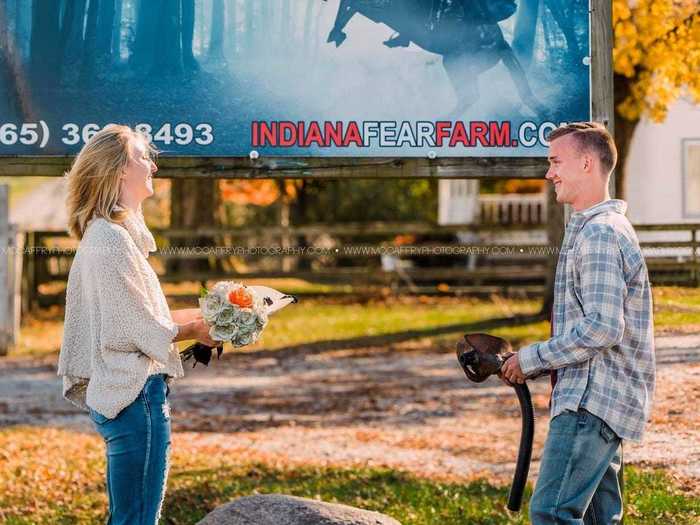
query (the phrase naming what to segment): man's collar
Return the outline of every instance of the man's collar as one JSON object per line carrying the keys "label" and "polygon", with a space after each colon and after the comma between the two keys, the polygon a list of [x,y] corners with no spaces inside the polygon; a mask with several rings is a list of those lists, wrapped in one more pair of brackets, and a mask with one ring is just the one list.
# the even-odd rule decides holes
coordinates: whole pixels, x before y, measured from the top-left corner
{"label": "man's collar", "polygon": [[572,217],[580,217],[585,219],[589,219],[601,213],[612,212],[624,215],[627,210],[627,204],[625,201],[618,199],[608,199],[592,206],[588,208],[572,214]]}

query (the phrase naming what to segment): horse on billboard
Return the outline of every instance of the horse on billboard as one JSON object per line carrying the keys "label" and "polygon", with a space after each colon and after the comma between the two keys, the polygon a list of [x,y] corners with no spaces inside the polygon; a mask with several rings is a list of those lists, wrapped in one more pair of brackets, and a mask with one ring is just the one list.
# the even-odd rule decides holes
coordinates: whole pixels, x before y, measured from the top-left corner
{"label": "horse on billboard", "polygon": [[360,14],[377,23],[385,24],[397,33],[383,44],[391,48],[406,47],[412,42],[426,51],[441,55],[444,69],[459,100],[451,113],[453,117],[459,118],[479,99],[478,76],[502,62],[508,70],[523,103],[539,117],[545,117],[547,111],[534,95],[530,87],[524,70],[510,45],[505,39],[498,22],[514,15],[517,6],[514,0],[341,0],[334,25],[328,36],[327,42],[333,42],[338,48],[348,37],[343,30],[355,14]]}

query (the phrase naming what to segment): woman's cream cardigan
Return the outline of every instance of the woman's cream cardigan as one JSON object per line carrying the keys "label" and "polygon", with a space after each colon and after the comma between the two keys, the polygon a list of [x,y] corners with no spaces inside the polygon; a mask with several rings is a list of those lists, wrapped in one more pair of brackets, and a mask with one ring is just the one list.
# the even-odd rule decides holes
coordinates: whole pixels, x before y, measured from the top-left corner
{"label": "woman's cream cardigan", "polygon": [[156,275],[147,260],[150,251],[156,251],[155,243],[140,214],[129,211],[126,220],[119,225],[102,218],[96,218],[89,222],[71,267],[67,286],[64,334],[59,358],[58,375],[63,377],[63,396],[86,411],[89,407],[108,418],[113,418],[136,399],[150,374],[166,373],[169,381],[184,375],[178,351],[172,341],[178,332]]}

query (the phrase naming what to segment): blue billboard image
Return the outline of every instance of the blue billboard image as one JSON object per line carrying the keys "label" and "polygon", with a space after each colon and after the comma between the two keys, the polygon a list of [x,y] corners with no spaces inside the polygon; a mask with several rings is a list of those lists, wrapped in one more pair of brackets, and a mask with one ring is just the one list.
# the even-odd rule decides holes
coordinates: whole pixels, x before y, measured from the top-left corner
{"label": "blue billboard image", "polygon": [[129,124],[147,135],[164,156],[245,157],[251,155],[289,157],[536,157],[546,155],[546,133],[560,123],[590,119],[590,29],[588,0],[51,0],[26,2],[0,0],[0,155],[74,155],[96,130],[111,122]]}

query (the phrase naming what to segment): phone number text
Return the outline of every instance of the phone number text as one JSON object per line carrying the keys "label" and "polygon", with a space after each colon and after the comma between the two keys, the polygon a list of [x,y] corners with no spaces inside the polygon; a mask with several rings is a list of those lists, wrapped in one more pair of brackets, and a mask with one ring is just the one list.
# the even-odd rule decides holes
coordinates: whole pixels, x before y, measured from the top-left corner
{"label": "phone number text", "polygon": [[[182,122],[177,124],[167,123],[155,127],[147,123],[141,123],[134,126],[134,130],[141,133],[151,142],[167,145],[188,145],[193,143],[204,146],[212,144],[214,140],[214,134],[213,125],[206,123],[201,123],[194,125]],[[31,146],[37,146],[42,149],[46,147],[53,134],[45,120],[34,122],[17,124],[13,123],[6,123],[0,124],[0,145],[9,146],[20,144]],[[103,126],[93,123],[81,125],[73,123],[62,124],[60,141],[67,146],[72,146],[88,142]]]}

